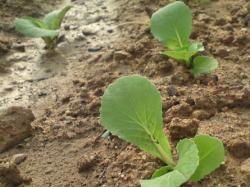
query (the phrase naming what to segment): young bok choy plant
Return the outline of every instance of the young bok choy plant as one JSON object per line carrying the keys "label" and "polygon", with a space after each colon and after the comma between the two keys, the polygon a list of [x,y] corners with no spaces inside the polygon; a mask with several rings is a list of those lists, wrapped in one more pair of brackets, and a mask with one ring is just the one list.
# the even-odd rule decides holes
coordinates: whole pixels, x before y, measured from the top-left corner
{"label": "young bok choy plant", "polygon": [[133,76],[127,76],[120,78],[110,85],[105,92],[102,98],[101,103],[100,115],[101,119],[101,124],[114,135],[131,143],[138,146],[140,149],[145,151],[162,160],[166,165],[155,171],[151,179],[140,181],[142,187],[178,187],[188,181],[199,181],[204,177],[220,166],[224,161],[224,147],[222,142],[217,138],[206,135],[198,135],[193,138],[180,140],[176,148],[178,155],[178,161],[175,161],[172,156],[172,151],[168,139],[163,130],[162,107],[161,97],[155,86],[145,78],[140,76],[135,75]]}
{"label": "young bok choy plant", "polygon": [[59,30],[61,26],[61,24],[66,14],[72,7],[73,6],[67,6],[61,10],[56,10],[51,12],[45,16],[42,20],[27,16],[25,16],[20,18],[16,18],[15,22],[15,26],[16,30],[17,31],[28,37],[38,38],[42,38],[44,40],[47,49],[53,49],[57,44],[59,36]]}
{"label": "young bok choy plant", "polygon": [[192,13],[189,7],[179,0],[160,9],[153,14],[151,20],[151,31],[155,38],[162,42],[167,49],[163,54],[173,58],[181,62],[183,62],[190,68],[193,75],[197,76],[210,73],[218,67],[218,63],[216,59],[210,57],[197,55],[199,52],[204,51],[204,47],[202,43],[196,42],[192,42],[189,40],[192,30]]}

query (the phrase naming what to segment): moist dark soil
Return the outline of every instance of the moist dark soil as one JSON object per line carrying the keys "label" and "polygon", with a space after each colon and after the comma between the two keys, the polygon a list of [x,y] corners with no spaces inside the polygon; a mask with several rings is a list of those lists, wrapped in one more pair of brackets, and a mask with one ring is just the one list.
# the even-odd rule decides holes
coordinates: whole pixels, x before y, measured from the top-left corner
{"label": "moist dark soil", "polygon": [[[141,151],[137,148],[111,135],[105,138],[101,137],[105,130],[100,124],[99,117],[100,99],[108,85],[116,79],[124,75],[139,74],[148,77],[160,90],[163,102],[165,132],[171,137],[173,147],[180,138],[193,136],[197,134],[210,134],[223,140],[226,150],[226,159],[224,164],[214,172],[198,183],[190,183],[182,186],[187,187],[248,187],[250,183],[249,163],[250,153],[250,11],[250,2],[246,0],[211,0],[207,5],[192,1],[187,2],[192,9],[194,18],[192,39],[200,41],[204,43],[206,50],[205,54],[215,57],[220,62],[220,67],[210,75],[194,78],[185,67],[173,60],[159,54],[165,48],[151,36],[149,23],[151,14],[156,10],[172,1],[164,0],[151,1],[147,0],[95,0],[49,1],[36,0],[30,1],[26,0],[18,1],[0,0],[0,56],[0,109],[15,105],[30,108],[36,116],[36,120],[32,123],[33,131],[33,136],[12,149],[0,154],[0,163],[11,159],[14,154],[24,154],[28,157],[17,166],[22,175],[33,180],[28,183],[24,183],[19,186],[46,187],[139,187],[139,180],[149,178],[155,169],[163,165],[161,161]],[[25,38],[14,31],[13,21],[15,16],[29,15],[39,17],[52,10],[62,7],[69,3],[74,6],[67,15],[62,27],[62,40],[54,52],[46,52],[42,40]],[[8,187],[14,185],[3,180],[0,175],[0,186]]]}

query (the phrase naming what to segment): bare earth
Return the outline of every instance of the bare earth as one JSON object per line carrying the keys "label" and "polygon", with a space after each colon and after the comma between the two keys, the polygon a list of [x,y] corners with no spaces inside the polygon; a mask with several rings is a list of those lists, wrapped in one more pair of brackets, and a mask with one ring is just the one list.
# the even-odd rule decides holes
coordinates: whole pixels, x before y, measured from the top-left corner
{"label": "bare earth", "polygon": [[[223,140],[226,148],[226,163],[199,183],[193,183],[182,185],[186,187],[248,187],[250,183],[250,74],[250,2],[246,0],[212,0],[208,5],[200,5],[190,0],[189,4],[193,11],[194,21],[192,39],[203,42],[206,48],[206,53],[216,58],[220,63],[220,68],[210,75],[194,79],[188,71],[180,64],[159,54],[164,49],[150,34],[149,23],[151,13],[161,7],[172,1],[164,0],[151,1],[147,0],[83,0],[65,1],[33,0],[32,2],[23,0],[8,1],[0,0],[0,107],[4,108],[15,105],[30,108],[36,116],[36,120],[32,124],[34,131],[32,136],[14,148],[0,154],[0,160],[8,160],[15,154],[23,153],[27,155],[27,159],[17,166],[22,175],[31,178],[32,182],[20,185],[27,187],[134,187],[139,186],[139,180],[143,178],[149,178],[155,169],[160,167],[163,163],[138,149],[115,137],[101,138],[104,131],[99,121],[100,98],[108,85],[122,75],[137,74],[144,75],[154,82],[161,93],[164,107],[164,121],[166,133],[170,135],[174,145],[179,138],[186,135],[189,130],[189,126],[179,131],[173,131],[176,125],[185,123],[191,125],[198,122],[198,133],[216,136]],[[15,33],[13,25],[14,16],[29,15],[39,17],[52,10],[62,7],[69,3],[74,5],[67,15],[62,28],[62,33],[65,37],[59,45],[55,52],[48,53],[43,49],[44,45],[40,39],[27,39]],[[0,186],[7,187],[12,185],[2,182],[0,175]]]}

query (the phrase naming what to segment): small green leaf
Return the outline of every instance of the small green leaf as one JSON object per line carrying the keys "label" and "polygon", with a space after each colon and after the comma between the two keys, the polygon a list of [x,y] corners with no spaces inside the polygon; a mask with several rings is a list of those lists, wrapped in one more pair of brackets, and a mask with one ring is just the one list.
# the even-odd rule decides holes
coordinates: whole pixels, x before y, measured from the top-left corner
{"label": "small green leaf", "polygon": [[198,181],[200,180],[213,171],[221,165],[224,161],[224,147],[222,142],[218,139],[214,137],[211,137],[207,135],[198,135],[192,139],[195,143],[199,151],[199,165],[195,172],[191,178],[192,181]]}
{"label": "small green leaf", "polygon": [[164,52],[163,54],[173,58],[177,60],[183,60],[187,62],[189,62],[192,56],[196,54],[196,53],[204,50],[204,46],[200,43],[194,43],[190,44],[190,46],[174,50],[169,50]]}
{"label": "small green leaf", "polygon": [[177,145],[177,151],[179,156],[179,160],[176,166],[173,171],[159,177],[149,180],[142,180],[141,183],[141,187],[178,187],[189,180],[190,177],[192,176],[199,164],[199,159],[197,146],[196,145],[192,140],[188,139],[185,139],[180,141]]}
{"label": "small green leaf", "polygon": [[31,20],[31,19],[26,17],[26,19],[24,18],[16,18],[15,22],[15,26],[16,30],[17,31],[25,35],[25,36],[32,37],[54,37],[58,35],[59,33],[59,31],[57,30],[51,30],[39,27],[42,26],[42,22],[39,21],[35,19]]}
{"label": "small green leaf", "polygon": [[68,11],[73,7],[71,6],[67,6],[61,10],[56,10],[52,12],[51,12],[44,17],[43,21],[47,24],[50,29],[55,30],[60,29],[61,24],[63,20],[63,19]]}
{"label": "small green leaf", "polygon": [[196,77],[197,76],[199,76],[203,74],[207,74],[210,73],[217,68],[218,68],[218,63],[216,59],[210,57],[204,56],[198,56],[196,57],[195,57],[193,62],[192,65],[192,71],[191,69],[192,74]]}
{"label": "small green leaf", "polygon": [[47,25],[41,20],[28,16],[25,16],[21,18],[24,19],[25,19],[30,21],[34,24],[40,28],[47,29],[49,29]]}
{"label": "small green leaf", "polygon": [[169,49],[173,50],[189,46],[189,38],[192,31],[192,13],[188,6],[186,6],[183,2],[177,1],[175,2],[170,4],[160,9],[152,15],[151,22],[151,30],[156,39],[157,39],[166,45]]}
{"label": "small green leaf", "polygon": [[113,134],[129,142],[138,146],[143,150],[161,159],[168,164],[173,165],[170,146],[166,136],[163,131],[162,106],[160,94],[152,83],[149,82],[146,78],[139,76],[128,76],[120,78],[108,87],[103,96],[101,102],[101,124]]}
{"label": "small green leaf", "polygon": [[188,62],[191,58],[192,56],[196,54],[196,51],[188,51],[188,50],[186,47],[185,49],[169,50],[164,52],[163,54],[173,58],[177,60],[185,60],[183,61]]}
{"label": "small green leaf", "polygon": [[159,177],[173,170],[170,166],[164,166],[156,170],[155,171],[152,176],[151,179]]}
{"label": "small green leaf", "polygon": [[190,51],[194,51],[199,52],[204,51],[204,47],[202,43],[196,42],[194,43],[193,43],[190,45],[188,50]]}

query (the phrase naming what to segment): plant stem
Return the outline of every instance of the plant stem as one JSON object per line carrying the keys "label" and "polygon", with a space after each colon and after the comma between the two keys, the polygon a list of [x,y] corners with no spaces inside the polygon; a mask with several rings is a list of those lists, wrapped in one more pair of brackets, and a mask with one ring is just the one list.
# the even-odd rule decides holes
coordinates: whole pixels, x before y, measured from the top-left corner
{"label": "plant stem", "polygon": [[167,156],[161,145],[156,143],[155,145],[161,155],[164,162],[171,167],[171,168],[175,166],[176,164],[172,159],[168,157],[168,154]]}
{"label": "plant stem", "polygon": [[159,152],[161,156],[161,159],[168,165],[172,168],[177,164],[172,160],[171,156],[169,159],[169,157],[166,153],[163,148],[160,144],[159,141],[154,138],[154,137],[147,128],[143,127],[144,129],[148,134],[150,136],[153,143],[156,148]]}

